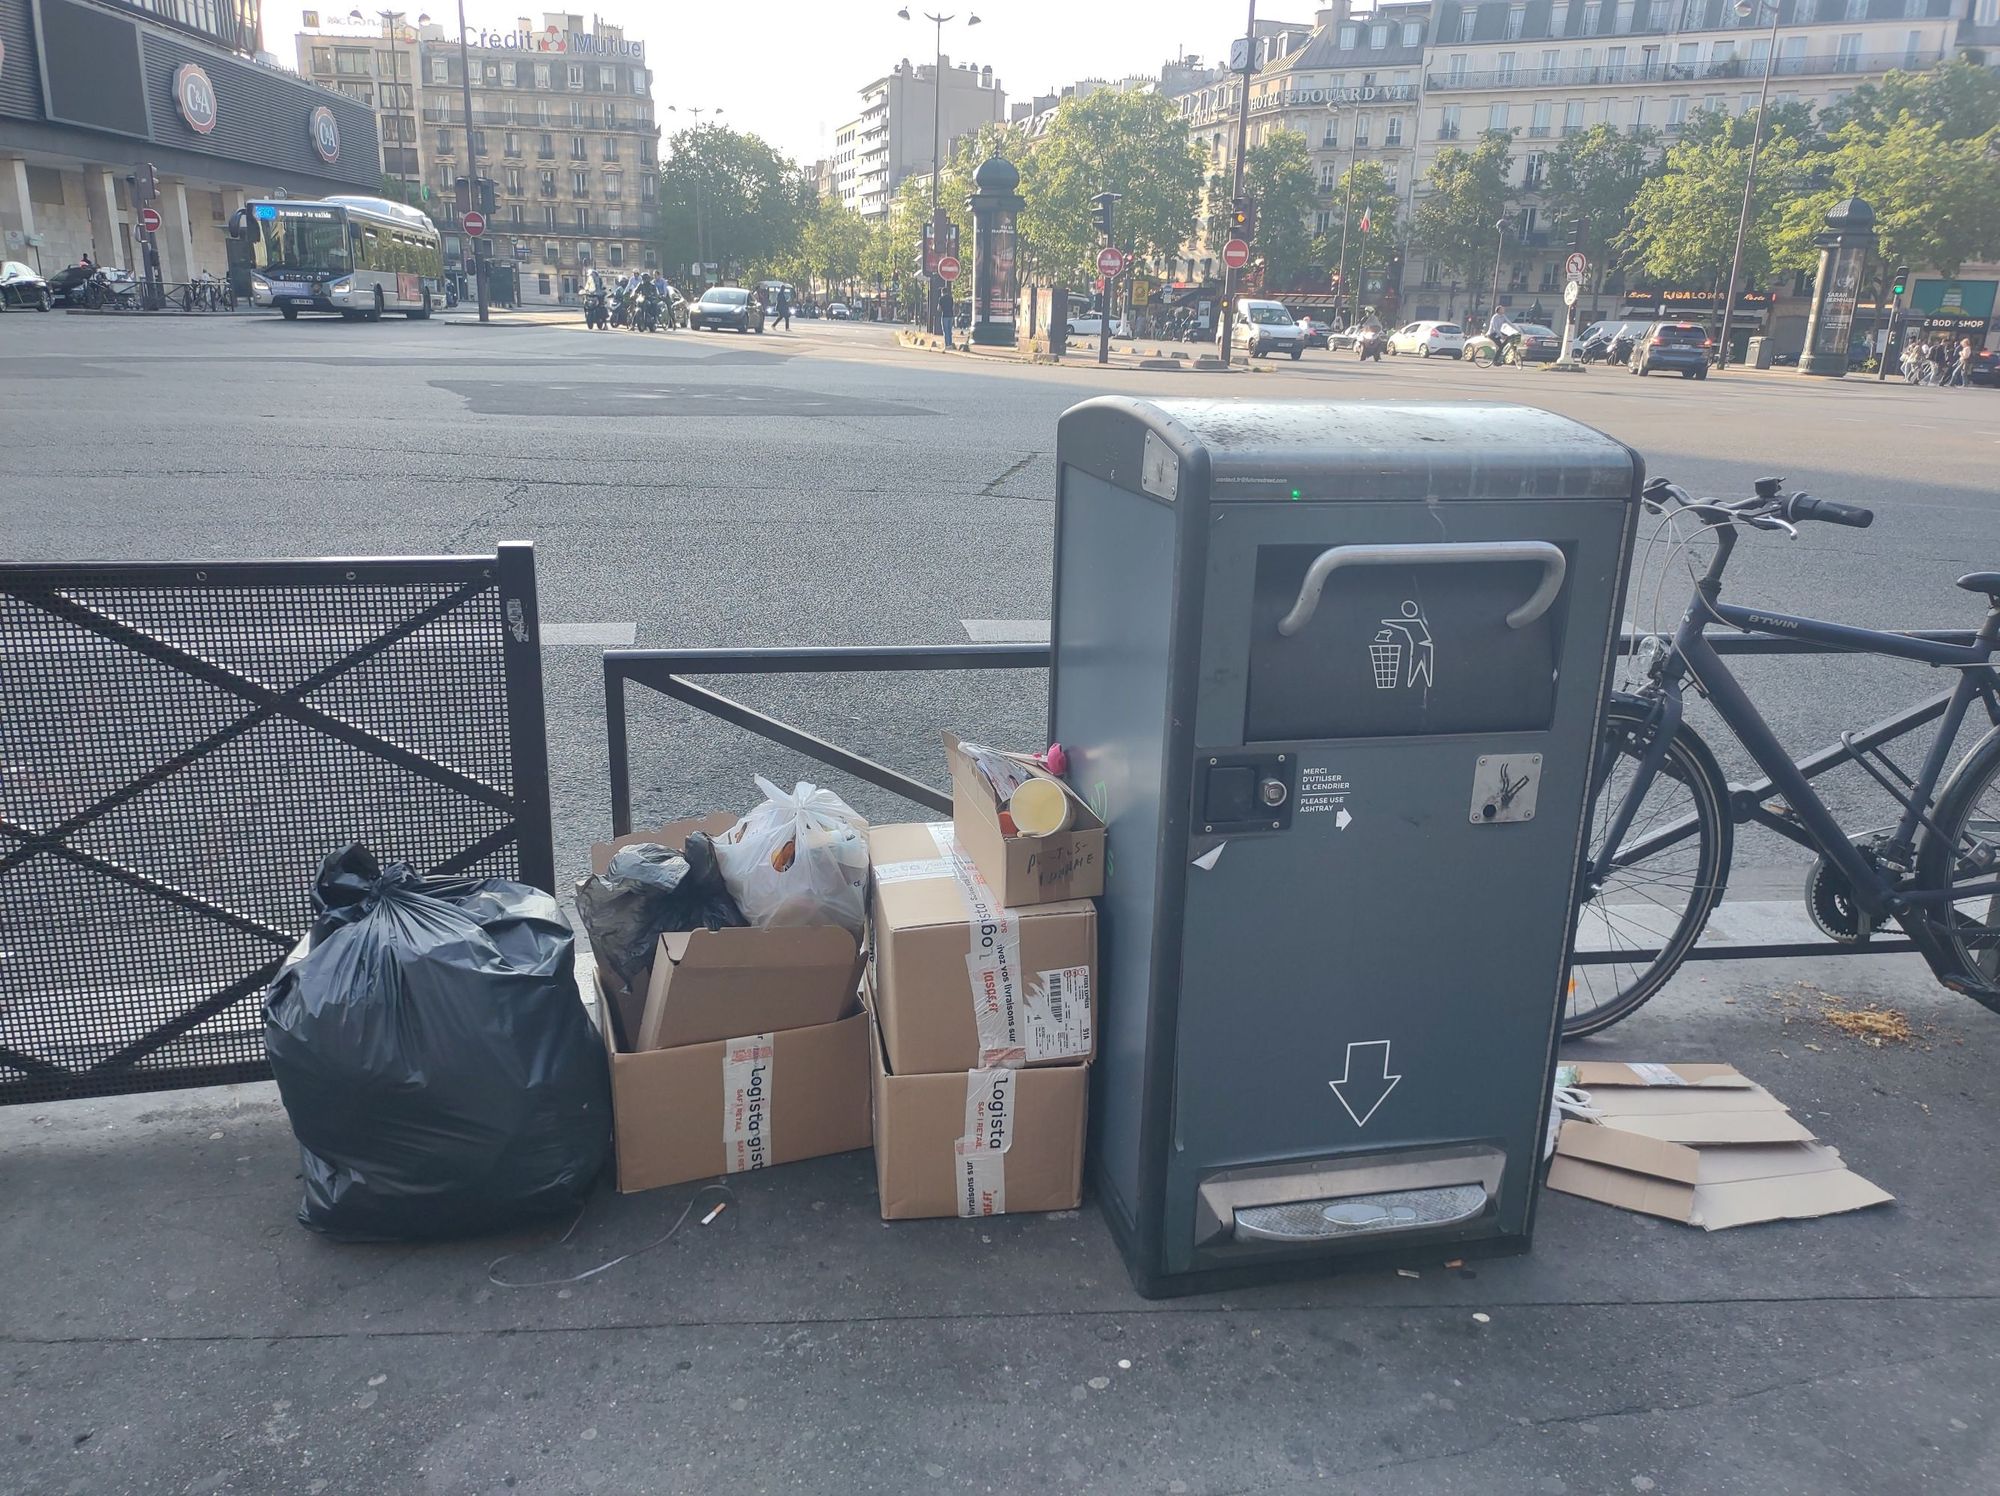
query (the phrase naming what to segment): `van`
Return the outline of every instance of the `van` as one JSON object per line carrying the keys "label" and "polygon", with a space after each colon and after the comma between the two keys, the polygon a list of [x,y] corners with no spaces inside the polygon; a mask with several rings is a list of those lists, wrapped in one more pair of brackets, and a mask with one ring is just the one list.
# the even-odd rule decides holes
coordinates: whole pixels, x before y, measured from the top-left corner
{"label": "van", "polygon": [[1238,300],[1231,345],[1242,348],[1249,356],[1271,356],[1287,352],[1295,361],[1301,357],[1305,346],[1305,334],[1284,305],[1277,301],[1245,297]]}

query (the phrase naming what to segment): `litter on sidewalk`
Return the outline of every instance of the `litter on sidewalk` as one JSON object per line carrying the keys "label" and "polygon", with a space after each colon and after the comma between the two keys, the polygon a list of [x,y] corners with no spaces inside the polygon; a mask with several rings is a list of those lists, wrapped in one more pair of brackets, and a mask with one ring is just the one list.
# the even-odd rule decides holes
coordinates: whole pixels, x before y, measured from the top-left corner
{"label": "litter on sidewalk", "polygon": [[1759,1222],[1820,1217],[1889,1202],[1894,1197],[1846,1168],[1837,1150],[1821,1141],[1770,1093],[1726,1064],[1589,1063],[1568,1066],[1574,1087],[1586,1093],[1596,1120],[1567,1119],[1561,1125],[1547,1180],[1549,1188],[1714,1231]]}

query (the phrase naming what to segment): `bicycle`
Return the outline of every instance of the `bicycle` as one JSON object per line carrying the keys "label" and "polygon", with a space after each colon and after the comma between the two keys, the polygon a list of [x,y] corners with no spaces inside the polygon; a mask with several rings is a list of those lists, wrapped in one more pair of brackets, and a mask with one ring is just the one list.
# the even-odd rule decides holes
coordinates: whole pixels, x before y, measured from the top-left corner
{"label": "bicycle", "polygon": [[[1613,693],[1592,768],[1588,850],[1578,882],[1579,918],[1563,1026],[1566,1038],[1597,1032],[1629,1015],[1659,991],[1693,949],[1727,882],[1735,825],[1756,823],[1817,854],[1804,894],[1813,920],[1832,939],[1857,946],[1893,920],[1945,987],[2000,1013],[2000,672],[2000,571],[1968,573],[1957,585],[1988,597],[1990,610],[1976,634],[1901,634],[1783,615],[1720,601],[1721,582],[1743,529],[1796,535],[1808,520],[1866,529],[1874,517],[1869,509],[1782,492],[1782,479],[1765,478],[1744,501],[1695,500],[1663,479],[1647,484],[1643,501],[1668,529],[1681,514],[1693,514],[1717,547],[1671,640],[1651,634],[1638,647],[1646,681],[1636,693]],[[1850,651],[1958,670],[1952,689],[1804,759],[1792,760],[1706,637],[1713,624]],[[1860,766],[1903,807],[1896,825],[1854,837],[1842,831],[1809,779],[1847,761]],[[1682,717],[1683,691],[1692,683],[1768,778],[1762,786],[1731,787],[1706,743]],[[1938,731],[1914,777],[1895,764],[1880,745],[1935,718]],[[1944,776],[1949,751],[1976,700],[1994,724]]]}
{"label": "bicycle", "polygon": [[1497,364],[1523,367],[1518,340],[1511,340],[1504,345],[1496,345],[1490,337],[1482,336],[1467,340],[1461,357],[1477,367],[1484,368],[1492,367]]}

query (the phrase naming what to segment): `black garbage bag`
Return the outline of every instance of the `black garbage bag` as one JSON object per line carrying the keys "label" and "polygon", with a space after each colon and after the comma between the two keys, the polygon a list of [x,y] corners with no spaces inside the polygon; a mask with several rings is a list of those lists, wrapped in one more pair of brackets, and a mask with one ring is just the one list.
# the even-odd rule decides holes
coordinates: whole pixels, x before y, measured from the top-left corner
{"label": "black garbage bag", "polygon": [[746,926],[746,920],[722,878],[710,836],[698,832],[688,837],[680,853],[655,843],[635,843],[619,848],[602,873],[583,878],[577,885],[577,908],[595,955],[605,960],[629,988],[642,989],[653,963],[659,937],[663,933]]}
{"label": "black garbage bag", "polygon": [[304,1160],[303,1225],[344,1240],[405,1240],[476,1234],[580,1207],[606,1158],[612,1124],[607,1060],[579,999],[573,964],[573,935],[557,902],[541,890],[503,880],[427,879],[403,864],[382,870],[366,848],[350,844],[325,858],[315,886],[316,921],[309,951],[286,967],[265,995],[265,1045]]}

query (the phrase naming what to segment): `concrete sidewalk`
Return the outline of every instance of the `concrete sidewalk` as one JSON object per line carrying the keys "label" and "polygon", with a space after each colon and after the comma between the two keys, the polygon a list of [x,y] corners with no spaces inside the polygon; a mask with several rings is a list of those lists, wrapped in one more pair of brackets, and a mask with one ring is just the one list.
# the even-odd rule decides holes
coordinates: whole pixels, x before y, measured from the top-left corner
{"label": "concrete sidewalk", "polygon": [[[1628,1493],[1881,1493],[2000,1489],[2000,1201],[1992,1187],[2000,1019],[1936,989],[1914,957],[1696,965],[1653,1005],[1579,1052],[1589,1057],[1731,1061],[1770,1089],[1898,1203],[1855,1215],[1709,1234],[1556,1194],[1546,1195],[1533,1254],[1452,1271],[1414,1252],[1415,1279],[1381,1273],[1154,1304],[1135,1297],[1095,1212],[883,1225],[865,1152],[736,1178],[721,1217],[582,1283],[512,1291],[488,1281],[490,1260],[519,1278],[568,1276],[655,1239],[676,1220],[692,1191],[595,1197],[568,1247],[560,1229],[434,1247],[338,1247],[298,1228],[296,1151],[271,1086],[0,1111],[4,1449],[0,1490],[22,1496],[77,1492],[1105,1492]],[[1823,991],[1903,1007],[1920,1033],[1914,1045],[1876,1049],[1823,1023]]]}

